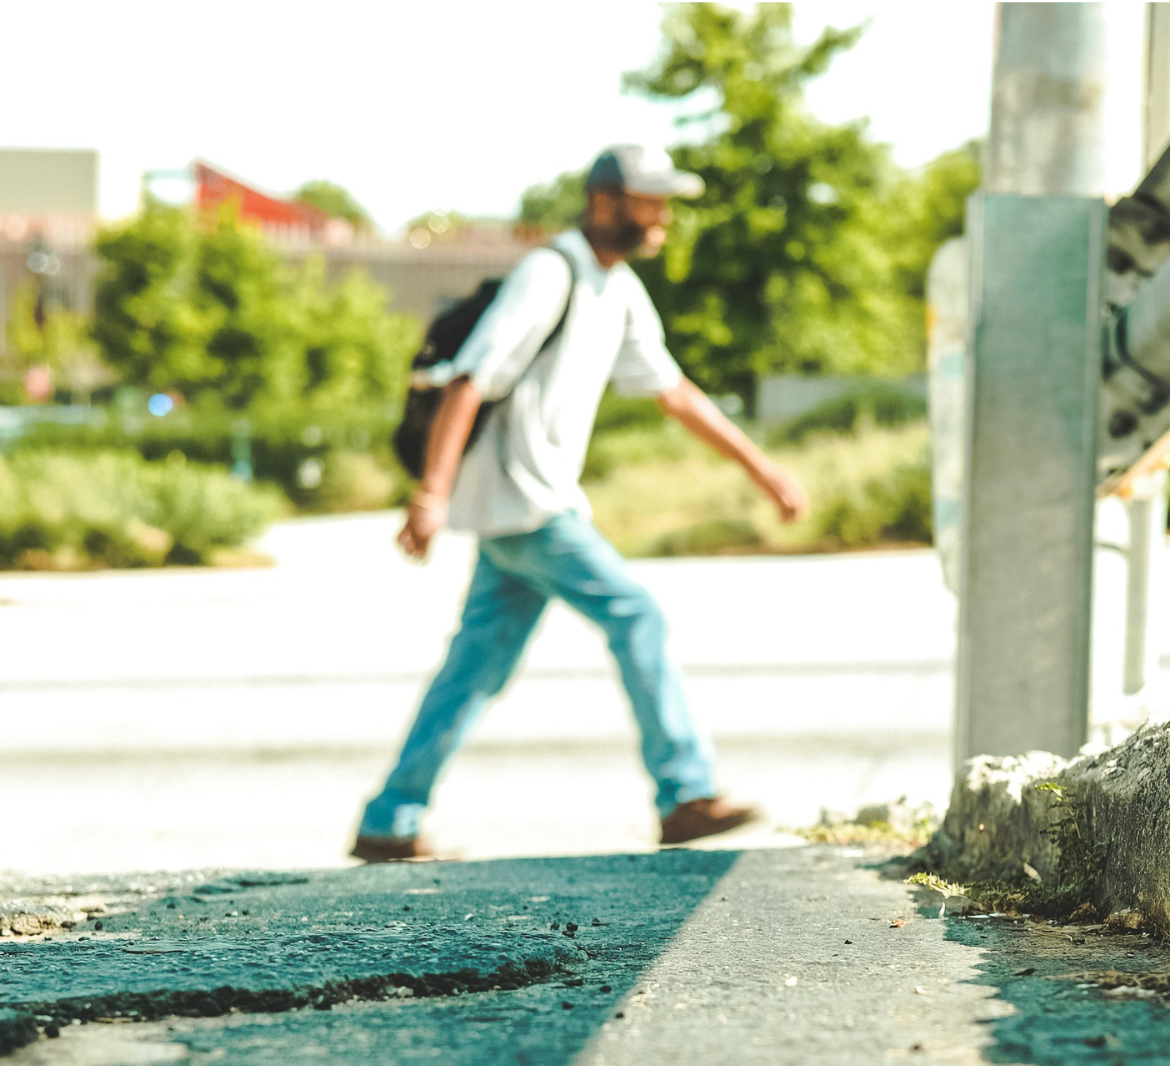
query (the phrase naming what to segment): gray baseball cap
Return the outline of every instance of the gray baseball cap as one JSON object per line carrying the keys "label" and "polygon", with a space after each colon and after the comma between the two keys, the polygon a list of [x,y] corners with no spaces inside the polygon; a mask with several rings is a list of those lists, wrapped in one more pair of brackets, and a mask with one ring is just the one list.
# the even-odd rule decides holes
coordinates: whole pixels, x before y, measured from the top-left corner
{"label": "gray baseball cap", "polygon": [[696,198],[704,192],[705,184],[697,174],[676,170],[667,152],[630,144],[611,146],[603,151],[593,163],[586,180],[586,189],[618,186],[632,193],[650,196]]}

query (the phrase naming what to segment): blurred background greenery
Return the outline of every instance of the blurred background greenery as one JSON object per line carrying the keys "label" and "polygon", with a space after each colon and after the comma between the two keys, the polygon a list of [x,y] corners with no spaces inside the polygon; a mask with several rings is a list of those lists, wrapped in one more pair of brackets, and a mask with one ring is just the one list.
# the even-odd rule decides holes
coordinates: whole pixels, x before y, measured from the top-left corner
{"label": "blurred background greenery", "polygon": [[[977,145],[963,145],[914,173],[898,167],[861,121],[835,126],[818,121],[804,105],[803,87],[857,40],[860,30],[828,30],[810,47],[795,43],[790,5],[764,4],[745,11],[708,4],[679,4],[666,10],[660,58],[626,78],[630,91],[693,102],[675,160],[704,177],[708,189],[699,200],[678,204],[665,254],[635,264],[662,314],[669,345],[687,373],[715,396],[768,451],[804,479],[815,502],[810,516],[784,528],[741,475],[663,420],[652,403],[605,398],[584,475],[598,524],[624,551],[637,555],[819,551],[930,542],[930,484],[925,404],[896,382],[925,368],[925,274],[936,247],[962,229],[964,202],[979,182]],[[388,446],[404,397],[407,371],[426,324],[391,307],[388,293],[358,267],[331,281],[321,256],[290,260],[228,205],[211,215],[146,199],[139,215],[98,231],[92,312],[46,306],[31,283],[12,304],[6,346],[24,368],[47,367],[61,384],[56,400],[87,408],[68,424],[24,419],[20,432],[0,430],[0,567],[61,568],[231,562],[231,553],[280,514],[370,510],[400,504],[411,488]],[[778,425],[759,422],[759,382],[774,374],[847,375],[866,383]],[[514,227],[534,243],[575,222],[583,206],[583,173],[568,173],[524,193]],[[368,231],[370,219],[345,189],[317,180],[297,194],[328,214]],[[30,398],[16,375],[0,385],[0,404],[24,405]]]}

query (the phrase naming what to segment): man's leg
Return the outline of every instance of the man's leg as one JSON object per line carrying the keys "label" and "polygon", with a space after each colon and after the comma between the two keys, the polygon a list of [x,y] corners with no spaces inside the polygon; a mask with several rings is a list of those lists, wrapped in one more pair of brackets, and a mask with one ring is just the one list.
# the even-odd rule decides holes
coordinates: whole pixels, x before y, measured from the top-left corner
{"label": "man's leg", "polygon": [[535,533],[483,541],[482,551],[503,571],[523,575],[525,581],[549,596],[557,595],[602,628],[617,662],[642,736],[642,756],[657,785],[656,805],[663,818],[683,803],[715,795],[712,746],[697,731],[684,697],[680,674],[665,652],[666,626],[660,610],[648,592],[630,577],[624,560],[590,523],[572,514],[558,516]]}
{"label": "man's leg", "polygon": [[486,701],[500,691],[511,674],[547,601],[547,597],[514,575],[502,572],[482,551],[467,596],[459,632],[452,639],[444,665],[433,680],[419,708],[396,765],[387,780],[382,792],[367,804],[358,835],[362,838],[416,838],[420,819],[440,771],[457,748]]}

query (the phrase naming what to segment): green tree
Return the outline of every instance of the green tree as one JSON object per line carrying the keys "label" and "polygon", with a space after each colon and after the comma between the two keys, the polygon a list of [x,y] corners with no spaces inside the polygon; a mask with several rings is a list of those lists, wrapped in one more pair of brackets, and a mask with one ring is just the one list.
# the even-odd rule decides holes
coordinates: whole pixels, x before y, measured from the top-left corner
{"label": "green tree", "polygon": [[421,324],[411,316],[385,313],[385,291],[361,271],[352,270],[332,289],[324,284],[325,263],[320,257],[309,257],[297,281],[295,302],[300,312],[305,356],[305,395],[315,408],[341,410],[373,397],[396,398],[405,395],[410,356],[421,341]]}
{"label": "green tree", "polygon": [[[210,370],[216,393],[228,408],[245,409],[262,395],[267,400],[285,403],[304,391],[303,348],[285,267],[254,226],[241,225],[233,209],[221,210],[212,224],[203,226],[196,239],[188,297],[200,324],[200,349]],[[175,381],[181,392],[200,383]]]}
{"label": "green tree", "polygon": [[712,4],[683,4],[671,9],[663,21],[666,49],[652,68],[626,76],[629,86],[650,96],[694,99],[700,92],[717,105],[696,117],[708,136],[674,151],[678,165],[701,174],[708,188],[699,200],[678,205],[672,240],[661,260],[639,264],[639,270],[663,312],[673,348],[686,369],[710,390],[738,392],[750,405],[758,375],[772,371],[841,372],[910,370],[917,362],[913,302],[897,287],[884,235],[883,204],[899,176],[885,149],[867,140],[862,122],[833,127],[814,118],[803,104],[803,86],[826,69],[835,55],[855,43],[860,31],[827,29],[811,47],[799,47],[792,37],[790,4],[757,5],[750,14]]}
{"label": "green tree", "polygon": [[367,402],[396,402],[404,394],[407,368],[421,331],[414,317],[386,311],[386,293],[363,273],[353,272],[335,286],[327,285],[323,260],[315,256],[296,269],[282,261],[256,228],[241,222],[230,207],[209,219],[183,210],[150,204],[139,217],[103,230],[97,241],[100,270],[96,286],[93,334],[106,360],[126,384],[181,393],[190,400],[214,402],[235,410],[298,406],[328,408]]}
{"label": "green tree", "polygon": [[100,267],[95,284],[92,334],[105,360],[127,383],[154,388],[181,388],[186,392],[213,381],[214,369],[201,342],[199,317],[190,303],[187,283],[197,234],[187,212],[151,201],[137,218],[107,227],[99,232],[95,245]]}
{"label": "green tree", "polygon": [[[700,199],[676,203],[671,238],[661,256],[635,264],[662,315],[670,347],[688,374],[712,392],[737,392],[751,408],[757,377],[770,372],[897,374],[921,369],[924,359],[923,288],[926,268],[940,240],[961,230],[963,201],[979,179],[970,148],[946,155],[916,176],[894,165],[886,147],[869,139],[864,121],[835,126],[817,120],[804,105],[804,87],[859,38],[860,30],[827,30],[809,47],[794,42],[790,4],[760,4],[748,13],[714,4],[690,3],[670,6],[663,20],[664,47],[658,60],[645,70],[626,75],[627,87],[650,97],[679,99],[689,106],[687,142],[672,151],[677,165],[702,175],[707,189]],[[584,202],[582,174],[565,174],[549,185],[532,188],[522,198],[521,218],[553,228],[568,224]]]}
{"label": "green tree", "polygon": [[[108,378],[109,371],[98,358],[95,345],[89,334],[89,317],[64,305],[50,293],[43,297],[36,282],[30,279],[16,288],[6,328],[7,348],[17,356],[17,369],[24,370],[34,365],[48,366],[52,371],[55,387],[68,389],[74,402],[87,399],[92,388]],[[19,393],[10,388],[9,393],[19,403]]]}
{"label": "green tree", "polygon": [[358,232],[367,232],[373,230],[373,223],[365,209],[361,206],[348,190],[334,183],[323,180],[312,180],[301,185],[293,195],[294,199],[318,208],[326,213],[329,217],[341,219],[350,223]]}
{"label": "green tree", "polygon": [[926,276],[933,256],[943,242],[963,232],[966,201],[981,183],[980,144],[972,140],[954,150],[943,153],[917,173],[905,175],[893,190],[886,215],[889,229],[888,243],[894,255],[902,287],[917,301],[924,300]]}
{"label": "green tree", "polygon": [[[51,298],[39,302],[37,282],[30,280],[16,287],[6,331],[8,348],[20,356],[25,366],[42,364],[67,374],[72,365],[92,359],[93,343],[88,336],[87,321],[83,314],[61,305]],[[38,315],[38,301],[41,305]]]}
{"label": "green tree", "polygon": [[585,187],[586,170],[563,173],[550,183],[530,187],[522,195],[519,212],[519,220],[522,225],[547,233],[554,233],[576,225],[586,206]]}

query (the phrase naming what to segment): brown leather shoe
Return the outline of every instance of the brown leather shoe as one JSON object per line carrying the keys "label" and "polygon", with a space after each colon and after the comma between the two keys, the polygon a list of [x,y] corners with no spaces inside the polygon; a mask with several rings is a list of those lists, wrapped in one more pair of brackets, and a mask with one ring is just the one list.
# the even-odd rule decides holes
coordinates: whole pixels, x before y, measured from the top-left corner
{"label": "brown leather shoe", "polygon": [[414,860],[434,859],[434,856],[427,844],[419,837],[380,837],[358,836],[350,855],[369,864]]}
{"label": "brown leather shoe", "polygon": [[758,808],[750,806],[737,806],[719,796],[698,799],[682,803],[661,820],[661,841],[663,845],[681,844],[689,841],[722,833],[759,819],[762,815]]}

